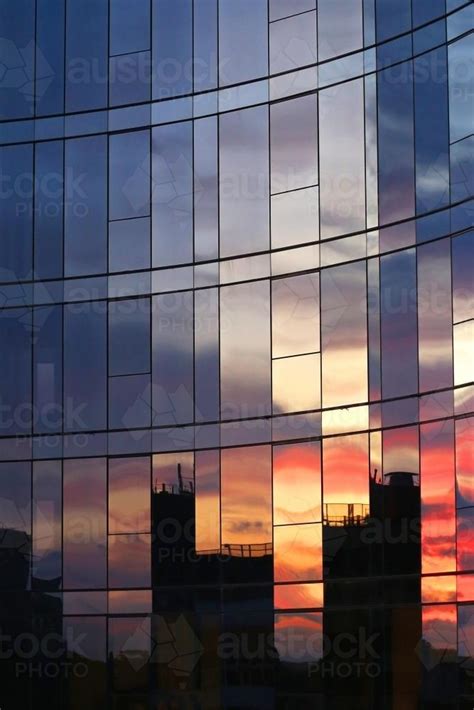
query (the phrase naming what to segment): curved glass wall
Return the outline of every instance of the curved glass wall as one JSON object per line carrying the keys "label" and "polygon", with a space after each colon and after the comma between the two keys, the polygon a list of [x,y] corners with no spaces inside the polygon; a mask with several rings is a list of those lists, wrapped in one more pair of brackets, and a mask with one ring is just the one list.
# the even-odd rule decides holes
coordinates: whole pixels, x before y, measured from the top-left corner
{"label": "curved glass wall", "polygon": [[0,653],[2,710],[196,708],[338,708],[402,710],[472,708],[474,648],[474,490],[472,464],[474,377],[472,121],[474,96],[472,4],[451,0],[18,0],[0,3]]}

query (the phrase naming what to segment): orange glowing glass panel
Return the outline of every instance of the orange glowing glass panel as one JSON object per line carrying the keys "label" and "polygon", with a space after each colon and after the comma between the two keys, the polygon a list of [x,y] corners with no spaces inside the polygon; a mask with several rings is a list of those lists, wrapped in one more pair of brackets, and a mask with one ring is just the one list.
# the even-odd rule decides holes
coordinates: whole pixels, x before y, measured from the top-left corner
{"label": "orange glowing glass panel", "polygon": [[275,585],[274,590],[274,607],[278,610],[290,609],[319,608],[323,608],[324,588],[323,583],[310,583],[308,584],[295,584]]}
{"label": "orange glowing glass panel", "polygon": [[456,447],[456,489],[457,507],[461,507],[474,506],[474,418],[459,419],[455,423]]}
{"label": "orange glowing glass panel", "polygon": [[196,552],[220,549],[220,501],[219,497],[220,483],[219,450],[197,451],[195,457],[195,474],[196,496],[195,500],[196,532]]}
{"label": "orange glowing glass panel", "polygon": [[278,652],[280,662],[291,663],[307,663],[319,660],[323,654],[323,616],[321,612],[313,612],[297,614],[276,614],[274,623],[275,645]]}
{"label": "orange glowing glass panel", "polygon": [[452,420],[439,423],[426,424],[420,427],[421,512],[422,530],[422,570],[423,574],[456,571],[456,531],[454,465],[454,429]]}
{"label": "orange glowing glass panel", "polygon": [[367,434],[356,434],[348,436],[336,437],[323,440],[323,496],[324,506],[344,506],[356,504],[369,504],[369,471],[368,438]]}
{"label": "orange glowing glass panel", "polygon": [[224,449],[221,453],[221,490],[222,544],[242,545],[263,544],[272,542],[271,480],[271,448],[266,446],[259,446]]}
{"label": "orange glowing glass panel", "polygon": [[460,571],[470,571],[474,569],[474,507],[457,510],[457,569]]}
{"label": "orange glowing glass panel", "polygon": [[439,575],[437,576],[424,576],[421,581],[422,595],[422,603],[452,602],[456,601],[456,575]]}
{"label": "orange glowing glass panel", "polygon": [[456,324],[453,329],[454,361],[454,384],[459,385],[471,382],[473,378],[473,373],[472,364],[474,361],[474,320],[470,320],[462,323]]}
{"label": "orange glowing glass panel", "polygon": [[322,578],[322,524],[306,524],[304,525],[294,525],[274,527],[274,582],[289,582],[318,580]]}
{"label": "orange glowing glass panel", "polygon": [[118,613],[122,614],[137,613],[146,613],[152,611],[152,594],[151,590],[121,590],[117,591],[112,591],[108,593],[108,607],[109,613]]}
{"label": "orange glowing glass panel", "polygon": [[321,520],[321,455],[319,441],[303,444],[293,444],[273,447],[273,513],[275,525],[291,523],[307,523]]}
{"label": "orange glowing glass panel", "polygon": [[458,602],[474,602],[474,574],[458,574],[457,577],[457,596]]}

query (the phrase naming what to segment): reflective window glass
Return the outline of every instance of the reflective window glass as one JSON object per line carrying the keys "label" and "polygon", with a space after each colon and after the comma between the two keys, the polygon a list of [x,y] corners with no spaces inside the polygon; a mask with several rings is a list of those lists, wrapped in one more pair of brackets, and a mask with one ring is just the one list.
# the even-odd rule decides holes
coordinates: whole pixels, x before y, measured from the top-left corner
{"label": "reflective window glass", "polygon": [[149,131],[138,131],[109,136],[109,216],[111,220],[145,216],[149,214],[150,186],[150,138]]}
{"label": "reflective window glass", "polygon": [[321,237],[325,238],[364,229],[365,225],[365,172],[363,80],[354,80],[319,92],[320,186],[320,203]]}
{"label": "reflective window glass", "polygon": [[472,134],[472,98],[474,91],[473,85],[474,79],[471,73],[465,73],[465,67],[469,65],[469,57],[472,57],[474,48],[474,35],[471,33],[448,46],[449,97],[449,109],[450,141],[453,142]]}
{"label": "reflective window glass", "polygon": [[192,126],[190,122],[185,122],[160,126],[152,129],[152,212],[153,266],[161,266],[191,262],[193,253],[193,170],[192,147]]}
{"label": "reflective window glass", "polygon": [[28,405],[31,400],[32,391],[31,372],[31,328],[33,321],[33,309],[20,308],[18,309],[1,309],[0,314],[0,367],[1,377],[0,400],[2,406],[0,422],[0,430],[3,435],[25,433],[31,431],[31,418]]}
{"label": "reflective window glass", "polygon": [[196,451],[195,458],[196,508],[196,552],[202,552],[211,550],[215,551],[220,549],[220,463],[218,450]]}
{"label": "reflective window glass", "polygon": [[271,193],[278,193],[316,184],[318,180],[317,110],[317,98],[316,93],[289,101],[279,102],[272,105],[270,114],[271,122]]}
{"label": "reflective window glass", "polygon": [[127,0],[110,0],[110,55],[124,54],[138,51],[148,49],[150,36],[149,30],[150,14],[150,0],[135,0],[132,8]]}
{"label": "reflective window glass", "polygon": [[109,521],[108,528],[109,534],[145,532],[150,530],[151,471],[150,457],[127,457],[109,459],[108,479],[109,483],[108,511]]}
{"label": "reflective window glass", "polygon": [[321,408],[320,387],[320,357],[318,353],[313,355],[304,355],[293,357],[287,357],[274,360],[272,369],[273,413],[278,414],[295,411],[303,411]]}
{"label": "reflective window glass", "polygon": [[363,0],[318,0],[318,15],[319,61],[325,60],[360,49],[363,45]]}
{"label": "reflective window glass", "polygon": [[275,74],[292,70],[301,66],[314,64],[317,60],[316,11],[290,17],[270,24],[270,73]]}
{"label": "reflective window glass", "polygon": [[62,466],[60,461],[38,461],[33,463],[33,514],[32,518],[33,526],[33,565],[32,570],[33,586],[40,587],[42,582],[54,584],[61,578],[62,570]]}
{"label": "reflective window glass", "polygon": [[275,525],[297,523],[307,523],[321,520],[321,455],[319,442],[311,442],[277,446],[273,447],[273,517]]}
{"label": "reflective window glass", "polygon": [[193,79],[192,72],[192,0],[153,0],[152,8],[153,60],[153,99],[162,99],[171,98],[191,92]]}
{"label": "reflective window glass", "polygon": [[37,143],[35,149],[35,232],[34,255],[35,270],[37,277],[45,278],[61,277],[63,268],[63,201],[64,197],[63,156],[63,141],[50,141],[42,143]]}
{"label": "reflective window glass", "polygon": [[271,405],[270,370],[270,330],[269,323],[270,305],[269,282],[261,281],[221,288],[220,303],[221,388],[221,416],[225,419],[241,418],[258,415],[269,414]]}
{"label": "reflective window glass", "polygon": [[150,299],[115,300],[109,303],[109,315],[108,319],[109,331],[109,375],[137,374],[150,371]]}
{"label": "reflective window glass", "polygon": [[66,196],[65,213],[65,273],[69,276],[102,273],[106,271],[107,257],[107,137],[102,135],[65,141],[65,192]]}
{"label": "reflective window glass", "polygon": [[256,107],[251,109],[236,111],[221,115],[219,119],[220,165],[219,181],[220,189],[220,253],[221,257],[267,249],[269,244],[269,206],[268,151],[268,107]]}
{"label": "reflective window glass", "polygon": [[197,422],[204,421],[216,421],[219,417],[219,352],[218,293],[217,289],[195,290],[194,351],[195,383],[195,418]]}
{"label": "reflective window glass", "polygon": [[128,219],[109,223],[109,267],[110,271],[115,271],[145,269],[150,267],[150,218],[139,218],[137,219]]}
{"label": "reflective window glass", "polygon": [[271,483],[271,450],[269,446],[257,446],[221,450],[221,505],[222,543],[237,548],[243,544],[248,551],[255,545],[270,543],[272,538]]}
{"label": "reflective window glass", "polygon": [[367,401],[368,397],[366,296],[366,268],[363,262],[322,270],[321,275],[321,341],[322,363],[322,399],[324,407],[338,406]]}
{"label": "reflective window glass", "polygon": [[65,588],[103,588],[106,584],[106,529],[107,525],[106,512],[107,503],[106,492],[106,459],[64,460],[63,517],[63,571]]}
{"label": "reflective window glass", "polygon": [[319,350],[319,278],[317,274],[311,274],[276,280],[272,281],[272,354],[273,358],[315,352]]}
{"label": "reflective window glass", "polygon": [[242,82],[267,74],[268,66],[268,31],[267,0],[247,0],[244,7],[232,0],[219,0],[219,82],[221,86]]}
{"label": "reflective window glass", "polygon": [[194,122],[194,237],[195,261],[216,258],[218,254],[218,179],[217,172],[218,164],[217,131],[217,117],[209,117]]}
{"label": "reflective window glass", "polygon": [[307,524],[305,525],[294,525],[278,526],[274,528],[274,582],[293,582],[317,580],[322,578],[322,526],[318,524]]}
{"label": "reflective window glass", "polygon": [[57,306],[42,308],[35,308],[33,314],[34,327],[37,334],[33,349],[33,394],[34,410],[33,427],[36,432],[49,433],[61,431],[62,425],[62,352],[63,348],[62,337],[62,306]]}
{"label": "reflective window glass", "polygon": [[271,248],[277,248],[317,241],[319,237],[319,199],[317,187],[303,189],[274,195],[271,199]]}
{"label": "reflective window glass", "polygon": [[0,281],[14,281],[31,277],[32,261],[32,230],[33,166],[33,153],[31,144],[0,147],[0,166],[2,177],[2,187],[0,203],[0,219],[2,226],[2,237],[0,241]]}

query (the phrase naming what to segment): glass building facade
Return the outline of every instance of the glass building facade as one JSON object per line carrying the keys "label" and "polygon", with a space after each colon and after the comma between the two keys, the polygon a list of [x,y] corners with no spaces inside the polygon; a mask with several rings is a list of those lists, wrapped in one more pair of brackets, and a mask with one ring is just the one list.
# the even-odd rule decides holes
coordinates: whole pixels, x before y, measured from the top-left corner
{"label": "glass building facade", "polygon": [[0,707],[4,710],[270,709],[287,710],[472,710],[474,700],[474,481],[472,467],[474,326],[473,287],[473,4],[456,0],[0,0]]}

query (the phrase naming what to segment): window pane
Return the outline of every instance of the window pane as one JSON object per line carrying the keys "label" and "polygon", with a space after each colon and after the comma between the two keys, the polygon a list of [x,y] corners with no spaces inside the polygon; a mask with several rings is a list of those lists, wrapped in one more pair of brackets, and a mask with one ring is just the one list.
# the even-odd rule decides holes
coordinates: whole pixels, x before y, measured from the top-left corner
{"label": "window pane", "polygon": [[258,107],[250,109],[232,112],[219,116],[220,160],[220,243],[221,257],[267,249],[269,244],[268,126],[268,107]]}
{"label": "window pane", "polygon": [[270,370],[269,283],[264,281],[221,288],[220,311],[221,343],[221,415],[223,419],[230,419],[269,414],[271,406]]}
{"label": "window pane", "polygon": [[275,195],[271,199],[271,232],[272,248],[276,248],[317,241],[319,237],[319,206],[318,187],[313,187]]}
{"label": "window pane", "polygon": [[193,421],[194,414],[193,383],[193,294],[188,292],[168,294],[154,297],[152,303],[152,316],[153,320],[152,331],[153,411],[153,425],[178,424]]}
{"label": "window pane", "polygon": [[452,307],[451,298],[450,247],[449,240],[445,239],[434,243],[422,246],[418,250],[418,318],[419,340],[419,376],[420,390],[429,390],[452,386],[453,379],[452,368]]}
{"label": "window pane", "polygon": [[150,0],[134,0],[133,8],[130,4],[128,0],[110,0],[110,55],[123,54],[149,49]]}
{"label": "window pane", "polygon": [[273,194],[316,184],[318,180],[317,109],[317,94],[313,94],[289,101],[279,102],[271,106],[271,188]]}
{"label": "window pane", "polygon": [[211,117],[195,121],[194,126],[194,232],[195,261],[217,258],[218,254],[218,190],[217,117]]}
{"label": "window pane", "polygon": [[472,72],[466,72],[466,68],[469,64],[474,50],[474,36],[472,33],[448,46],[449,76],[449,107],[450,141],[453,142],[472,134],[472,102],[469,98],[474,92]]}
{"label": "window pane", "polygon": [[377,0],[376,12],[377,24],[377,41],[382,42],[388,38],[408,31],[411,27],[411,0]]}
{"label": "window pane", "polygon": [[474,317],[474,276],[471,266],[474,261],[474,233],[470,232],[452,240],[452,252],[453,306],[453,319],[455,323],[470,318]]}
{"label": "window pane", "polygon": [[33,374],[34,400],[34,414],[33,418],[34,430],[41,433],[50,433],[62,431],[62,376],[63,372],[62,363],[63,358],[62,325],[62,306],[44,308],[35,308],[33,314],[36,337],[34,345],[34,369]]}
{"label": "window pane", "polygon": [[106,459],[64,460],[63,521],[63,542],[64,588],[100,588],[106,586],[106,525]]}
{"label": "window pane", "polygon": [[110,153],[109,160],[109,219],[114,220],[148,215],[150,210],[149,202],[150,198],[150,138],[149,131],[139,131],[109,136],[109,142]]}
{"label": "window pane", "polygon": [[221,450],[221,476],[222,493],[221,504],[222,526],[222,545],[242,545],[249,546],[271,542],[272,536],[271,527],[272,523],[271,498],[271,451],[269,446],[257,446]]}
{"label": "window pane", "polygon": [[363,80],[354,80],[319,92],[320,170],[320,197],[321,237],[325,238],[364,229],[365,225],[365,173]]}
{"label": "window pane", "polygon": [[108,45],[108,0],[67,0],[66,22],[66,110],[70,112],[96,109],[107,105],[107,81],[103,80],[107,77]]}
{"label": "window pane", "polygon": [[273,413],[277,414],[295,411],[303,411],[317,409],[321,406],[320,391],[320,355],[304,355],[295,357],[290,357],[273,360],[273,383]]}
{"label": "window pane", "polygon": [[64,393],[65,429],[69,431],[106,428],[106,405],[107,389],[106,376],[107,370],[106,347],[107,341],[106,314],[82,307],[78,312],[77,306],[65,306],[64,321]]}
{"label": "window pane", "polygon": [[293,582],[317,580],[322,579],[322,525],[318,524],[308,525],[289,525],[274,528],[274,582]]}
{"label": "window pane", "polygon": [[473,417],[455,421],[456,445],[456,470],[457,492],[457,507],[460,508],[470,506],[474,506],[474,419]]}
{"label": "window pane", "polygon": [[0,166],[2,177],[2,189],[0,203],[0,220],[2,227],[2,237],[0,241],[0,277],[2,281],[17,281],[18,279],[31,278],[32,260],[32,237],[33,153],[31,144],[0,147]]}
{"label": "window pane", "polygon": [[360,49],[363,45],[363,15],[362,0],[318,0],[318,27],[319,49],[319,61],[325,60]]}
{"label": "window pane", "polygon": [[109,534],[124,533],[148,532],[150,528],[151,472],[151,462],[149,457],[128,457],[109,459],[109,495],[108,504],[109,526]]}
{"label": "window pane", "polygon": [[268,66],[268,60],[267,56],[268,48],[267,0],[246,0],[243,6],[233,0],[219,0],[219,82],[221,86],[246,81],[267,74]]}
{"label": "window pane", "polygon": [[366,270],[365,263],[360,262],[340,267],[326,269],[321,272],[321,326],[322,376],[322,400],[325,408],[367,401],[368,397],[366,297]]}
{"label": "window pane", "polygon": [[110,377],[108,382],[109,388],[109,415],[108,426],[112,429],[134,429],[147,427],[151,425],[152,404],[151,399],[151,378],[149,373],[140,375],[126,375]]}
{"label": "window pane", "polygon": [[106,271],[107,256],[107,136],[95,136],[66,141],[65,154],[65,192],[66,196],[65,213],[65,271],[68,276],[102,273]]}
{"label": "window pane", "polygon": [[316,0],[270,0],[269,7],[270,5],[270,21],[272,21],[298,13],[300,13],[316,9]]}
{"label": "window pane", "polygon": [[275,22],[270,24],[270,73],[274,74],[292,70],[298,67],[313,64],[317,61],[316,16],[316,12],[295,16]]}
{"label": "window pane", "polygon": [[35,151],[35,247],[34,259],[36,276],[40,278],[57,278],[62,276],[63,264],[63,201],[64,197],[63,154],[63,141],[51,141],[36,144]]}
{"label": "window pane", "polygon": [[149,372],[150,368],[150,299],[138,299],[113,301],[109,303],[109,375],[135,374]]}
{"label": "window pane", "polygon": [[61,461],[38,461],[33,463],[33,565],[32,574],[34,587],[40,588],[42,582],[55,586],[60,586],[62,571],[62,467]]}
{"label": "window pane", "polygon": [[32,346],[31,329],[33,314],[32,309],[21,308],[19,309],[1,309],[0,314],[0,369],[1,377],[0,400],[1,405],[0,430],[2,435],[26,433],[31,430],[31,417],[28,404],[31,400],[32,394],[31,369],[31,350]]}
{"label": "window pane", "polygon": [[[328,519],[328,524],[342,516],[348,516],[349,512],[348,506],[354,504],[354,512],[357,513],[358,509],[363,513],[363,506],[367,506],[369,502],[369,474],[368,439],[366,434],[356,434],[348,436],[331,438],[323,440],[323,489],[324,517]],[[347,461],[351,461],[350,476],[347,475]]]}
{"label": "window pane", "polygon": [[152,218],[153,240],[153,266],[161,266],[191,262],[193,257],[193,171],[192,148],[192,122],[185,122],[160,126],[152,129]]}
{"label": "window pane", "polygon": [[195,349],[195,421],[217,421],[219,417],[219,351],[218,290],[214,289],[195,290],[195,319],[194,323],[195,335],[194,345]]}
{"label": "window pane", "polygon": [[150,268],[150,254],[151,250],[150,239],[150,218],[139,218],[137,219],[128,219],[121,221],[111,222],[109,225],[109,267],[110,271],[118,271]]}
{"label": "window pane", "polygon": [[161,99],[170,98],[192,92],[192,0],[153,0],[152,8],[153,56],[153,99]]}
{"label": "window pane", "polygon": [[454,351],[454,385],[456,386],[472,381],[472,363],[474,360],[474,320],[470,320],[462,323],[456,324],[453,329]]}
{"label": "window pane", "polygon": [[319,442],[306,443],[277,446],[273,447],[273,510],[274,524],[307,523],[321,520],[321,455]]}
{"label": "window pane", "polygon": [[416,269],[415,254],[413,250],[408,250],[381,258],[381,334],[382,356],[382,389],[384,397],[398,397],[416,392],[418,387],[417,366],[417,326],[416,307],[414,301],[416,297]]}
{"label": "window pane", "polygon": [[34,68],[35,4],[34,0],[20,0],[16,2],[0,3],[0,21],[1,33],[5,46],[3,60],[9,60],[13,65],[11,75],[12,81],[10,85],[7,77],[3,87],[2,103],[0,113],[1,119],[31,117],[31,107],[27,100],[28,95],[19,89],[18,78],[15,78],[15,68],[22,67],[21,82],[27,80],[26,67],[30,72],[30,77]]}
{"label": "window pane", "polygon": [[316,273],[283,279],[279,279],[272,282],[272,354],[273,358],[315,352],[319,350],[319,277]]}
{"label": "window pane", "polygon": [[218,450],[196,452],[195,456],[196,496],[196,552],[210,550],[215,551],[220,550],[220,466]]}
{"label": "window pane", "polygon": [[203,2],[194,2],[193,9],[194,45],[193,49],[194,59],[194,92],[203,91],[217,86],[218,29],[217,25],[218,5],[218,0],[207,0]]}
{"label": "window pane", "polygon": [[108,539],[108,583],[111,588],[132,588],[149,586],[151,582],[151,536],[147,534],[111,535]]}
{"label": "window pane", "polygon": [[394,82],[391,69],[378,73],[378,145],[379,161],[378,165],[379,175],[379,218],[381,224],[399,220],[412,216],[415,208],[414,191],[414,170],[413,99],[412,66],[409,61],[404,65],[404,79]]}

